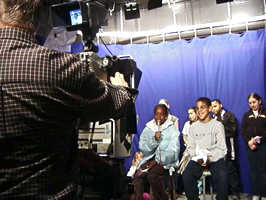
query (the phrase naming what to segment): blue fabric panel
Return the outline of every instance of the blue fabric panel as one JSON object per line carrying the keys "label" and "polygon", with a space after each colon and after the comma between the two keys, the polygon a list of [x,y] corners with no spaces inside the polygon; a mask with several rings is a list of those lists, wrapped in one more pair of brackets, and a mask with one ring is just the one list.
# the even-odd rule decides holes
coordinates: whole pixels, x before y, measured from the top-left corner
{"label": "blue fabric panel", "polygon": [[83,52],[84,47],[83,44],[84,43],[78,42],[74,42],[76,43],[72,43],[71,46],[71,52],[74,53],[78,53]]}

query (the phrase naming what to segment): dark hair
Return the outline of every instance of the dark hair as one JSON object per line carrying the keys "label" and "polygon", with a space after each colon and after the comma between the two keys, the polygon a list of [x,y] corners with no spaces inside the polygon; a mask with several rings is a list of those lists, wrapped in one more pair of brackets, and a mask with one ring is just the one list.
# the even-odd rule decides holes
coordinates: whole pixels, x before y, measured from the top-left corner
{"label": "dark hair", "polygon": [[196,103],[200,101],[203,102],[209,107],[211,106],[211,100],[209,98],[205,97],[201,97],[197,99],[196,102]]}
{"label": "dark hair", "polygon": [[154,108],[154,114],[158,108],[162,108],[163,109],[165,114],[168,115],[168,107],[167,109],[166,105],[162,104],[157,104]]}
{"label": "dark hair", "polygon": [[218,99],[213,99],[212,102],[216,102],[220,104],[222,104],[220,100]]}
{"label": "dark hair", "polygon": [[250,93],[248,96],[248,101],[249,99],[249,98],[253,97],[254,98],[259,101],[259,100],[263,101],[262,100],[261,96],[256,93]]}
{"label": "dark hair", "polygon": [[251,97],[259,101],[261,101],[261,104],[258,111],[260,112],[258,113],[260,113],[263,107],[263,103],[262,99],[260,95],[256,93],[250,93],[248,96],[248,101]]}
{"label": "dark hair", "polygon": [[1,0],[0,5],[0,20],[4,25],[23,26],[20,24],[22,24],[28,28],[33,28],[34,25],[37,19],[36,17],[39,11],[38,9],[39,9],[43,2],[42,0]]}
{"label": "dark hair", "polygon": [[[195,114],[196,112],[196,107],[194,105],[193,107],[189,107],[187,110],[187,111],[192,110],[194,110]],[[190,121],[189,119],[189,123],[190,125],[195,121]]]}
{"label": "dark hair", "polygon": [[196,111],[196,107],[194,105],[193,107],[189,107],[187,110],[187,111],[192,109],[192,111],[193,109],[195,113]]}

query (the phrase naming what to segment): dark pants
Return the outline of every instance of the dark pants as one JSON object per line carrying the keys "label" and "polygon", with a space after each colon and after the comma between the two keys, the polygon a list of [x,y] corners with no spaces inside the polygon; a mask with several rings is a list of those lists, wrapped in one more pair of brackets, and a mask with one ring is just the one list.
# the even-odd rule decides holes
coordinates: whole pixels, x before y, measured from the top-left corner
{"label": "dark pants", "polygon": [[[212,175],[212,181],[215,185],[216,190],[217,194],[216,199],[219,200],[227,200],[228,198],[228,190],[227,185],[228,187],[227,174],[226,163],[224,159],[221,159],[216,162],[213,162],[208,165],[208,169],[209,169]],[[197,180],[199,180],[205,168],[200,165],[196,162],[194,161],[190,161],[188,165],[182,175],[183,177],[184,187],[186,195],[186,197],[190,200],[199,200],[199,196],[198,195],[199,193],[197,185]]]}
{"label": "dark pants", "polygon": [[228,190],[229,194],[238,195],[240,195],[239,194],[241,190],[240,180],[238,166],[237,167],[237,162],[234,160],[226,160],[227,169],[228,173]]}
{"label": "dark pants", "polygon": [[136,196],[135,197],[136,200],[142,200],[142,194],[143,194],[146,181],[148,182],[152,190],[152,192],[153,200],[168,200],[168,197],[163,187],[163,183],[162,185],[163,179],[164,174],[165,176],[165,171],[163,167],[159,165],[155,165],[146,173],[138,177],[135,177],[133,181],[135,193]]}
{"label": "dark pants", "polygon": [[265,141],[261,144],[259,144],[256,150],[250,150],[248,146],[247,147],[247,154],[250,165],[251,177],[251,184],[252,194],[255,195],[266,197],[266,158],[265,154],[266,152],[266,141]]}

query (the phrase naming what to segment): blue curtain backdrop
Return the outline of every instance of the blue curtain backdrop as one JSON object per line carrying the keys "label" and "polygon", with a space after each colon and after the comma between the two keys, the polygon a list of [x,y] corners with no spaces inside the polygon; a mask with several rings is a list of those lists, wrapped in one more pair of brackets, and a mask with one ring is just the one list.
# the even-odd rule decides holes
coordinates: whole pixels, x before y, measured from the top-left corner
{"label": "blue curtain backdrop", "polygon": [[[205,96],[211,99],[218,98],[222,101],[224,107],[236,114],[240,127],[243,114],[248,110],[247,96],[250,92],[258,92],[265,100],[265,39],[266,29],[254,31],[249,31],[242,34],[230,34],[210,36],[204,39],[196,38],[189,41],[181,40],[156,44],[107,45],[113,55],[131,55],[136,62],[138,67],[142,72],[142,77],[139,87],[139,94],[136,104],[137,113],[139,117],[138,124],[138,134],[134,137],[133,146],[133,153],[138,149],[138,144],[139,136],[145,125],[153,116],[153,108],[161,97],[168,99],[171,105],[171,113],[179,117],[180,127],[180,132],[187,118],[187,108],[194,105],[197,98]],[[242,185],[243,192],[250,193],[250,185],[249,168],[245,151],[245,144],[241,136],[239,138],[239,162]],[[99,45],[99,56],[111,55],[103,45]],[[129,167],[131,159],[126,159],[126,166]]]}

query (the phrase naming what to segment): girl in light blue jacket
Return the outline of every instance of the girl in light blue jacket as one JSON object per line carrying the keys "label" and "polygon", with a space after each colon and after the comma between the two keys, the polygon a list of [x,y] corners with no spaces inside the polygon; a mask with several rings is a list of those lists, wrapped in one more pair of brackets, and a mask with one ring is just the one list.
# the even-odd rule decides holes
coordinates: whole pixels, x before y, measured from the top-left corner
{"label": "girl in light blue jacket", "polygon": [[139,150],[143,153],[144,157],[138,165],[137,168],[137,172],[133,181],[135,187],[136,199],[142,199],[141,196],[144,190],[144,185],[145,181],[148,181],[151,187],[152,191],[152,195],[154,200],[161,200],[168,199],[167,195],[164,190],[162,186],[162,180],[161,176],[165,174],[170,167],[177,167],[179,160],[180,145],[179,140],[179,132],[171,120],[167,118],[168,116],[168,110],[166,106],[161,104],[157,104],[154,109],[154,119],[148,122],[146,126],[141,134],[139,144]]}

